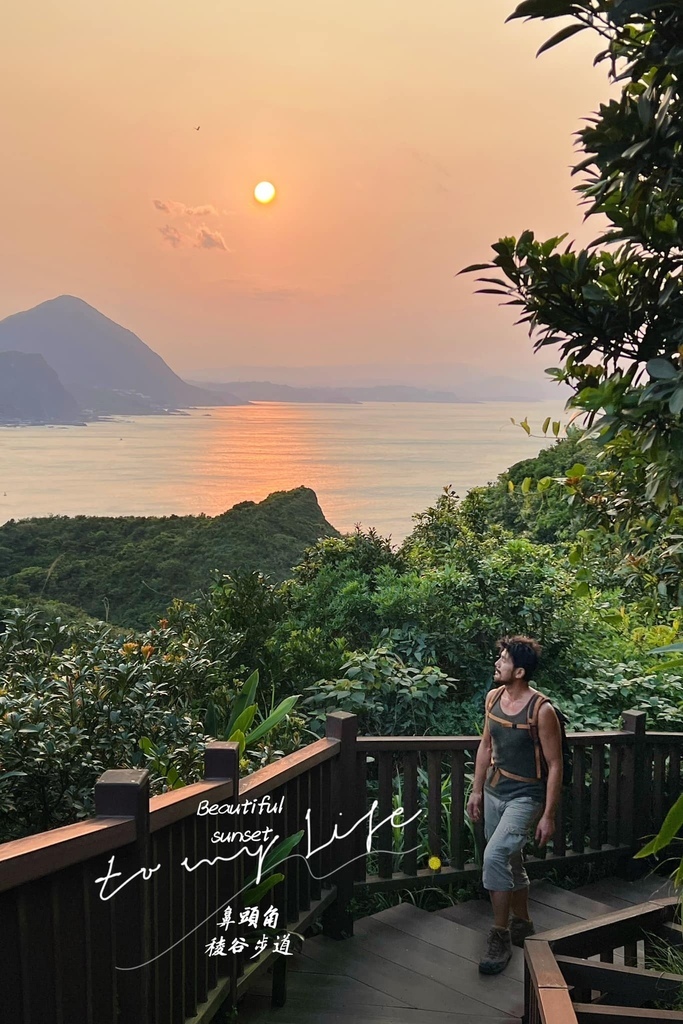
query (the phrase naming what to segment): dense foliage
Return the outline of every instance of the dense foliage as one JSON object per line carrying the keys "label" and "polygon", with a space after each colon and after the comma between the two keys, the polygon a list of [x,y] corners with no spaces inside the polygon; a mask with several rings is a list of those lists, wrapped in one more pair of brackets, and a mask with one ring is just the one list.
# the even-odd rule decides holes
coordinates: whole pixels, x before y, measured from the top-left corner
{"label": "dense foliage", "polygon": [[307,547],[321,537],[337,534],[325,520],[313,490],[302,487],[291,491],[274,493],[258,504],[243,501],[220,516],[121,517],[113,518],[79,516],[71,518],[62,516],[9,522],[0,527],[0,604],[55,601],[122,626],[146,629],[162,616],[173,598],[191,598],[209,583],[212,571],[261,570],[283,580]]}
{"label": "dense foliage", "polygon": [[584,474],[576,489],[583,491],[588,481],[604,530],[620,527],[624,553],[643,561],[655,594],[666,604],[683,604],[683,289],[683,6],[675,0],[524,0],[510,17],[547,20],[570,19],[538,52],[545,51],[579,32],[594,31],[600,48],[595,61],[607,63],[611,80],[620,87],[620,95],[602,106],[578,134],[577,188],[588,218],[599,216],[599,236],[583,249],[561,245],[566,234],[540,242],[530,230],[494,243],[493,262],[466,268],[487,271],[481,291],[501,295],[521,310],[521,322],[528,323],[537,350],[560,349],[561,365],[547,372],[575,389],[571,405],[583,412],[602,451],[603,474]]}

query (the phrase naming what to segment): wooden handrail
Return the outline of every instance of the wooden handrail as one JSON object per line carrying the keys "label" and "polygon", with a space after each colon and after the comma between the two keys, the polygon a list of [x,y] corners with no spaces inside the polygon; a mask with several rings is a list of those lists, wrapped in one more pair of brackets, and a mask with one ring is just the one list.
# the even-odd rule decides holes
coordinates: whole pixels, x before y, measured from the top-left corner
{"label": "wooden handrail", "polygon": [[0,892],[6,891],[123,847],[136,840],[136,828],[134,819],[130,817],[102,817],[61,827],[50,831],[0,844]]}

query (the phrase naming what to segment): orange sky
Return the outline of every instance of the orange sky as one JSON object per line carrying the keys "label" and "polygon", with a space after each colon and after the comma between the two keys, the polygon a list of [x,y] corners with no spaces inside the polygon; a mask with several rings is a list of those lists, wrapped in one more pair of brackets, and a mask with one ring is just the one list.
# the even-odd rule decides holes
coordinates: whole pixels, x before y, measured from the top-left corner
{"label": "orange sky", "polygon": [[[82,0],[26,0],[8,6],[3,18],[5,116],[0,177],[3,197],[0,239],[0,317],[62,293],[76,294],[140,335],[180,372],[246,363],[289,365],[463,361],[509,373],[549,365],[548,357],[533,357],[527,335],[493,297],[473,296],[473,278],[453,276],[463,265],[488,258],[488,243],[530,226],[543,236],[568,230],[581,236],[581,216],[571,189],[572,133],[607,93],[604,68],[590,67],[597,42],[583,34],[536,60],[535,49],[558,25],[503,24],[514,0],[212,0],[118,0],[114,5]],[[258,207],[251,192],[261,179],[273,180],[279,195],[270,207]]]}

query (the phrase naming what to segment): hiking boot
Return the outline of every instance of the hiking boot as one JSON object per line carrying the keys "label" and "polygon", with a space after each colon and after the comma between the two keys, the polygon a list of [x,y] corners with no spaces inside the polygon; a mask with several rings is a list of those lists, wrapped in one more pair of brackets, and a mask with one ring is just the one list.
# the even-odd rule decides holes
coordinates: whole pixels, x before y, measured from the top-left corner
{"label": "hiking boot", "polygon": [[510,924],[510,932],[512,944],[523,948],[525,939],[535,933],[533,922],[529,920],[517,917],[513,915]]}
{"label": "hiking boot", "polygon": [[485,974],[497,974],[504,970],[512,956],[512,949],[510,933],[509,929],[505,929],[494,926],[490,930],[487,941],[487,949],[485,955],[479,964],[479,972]]}

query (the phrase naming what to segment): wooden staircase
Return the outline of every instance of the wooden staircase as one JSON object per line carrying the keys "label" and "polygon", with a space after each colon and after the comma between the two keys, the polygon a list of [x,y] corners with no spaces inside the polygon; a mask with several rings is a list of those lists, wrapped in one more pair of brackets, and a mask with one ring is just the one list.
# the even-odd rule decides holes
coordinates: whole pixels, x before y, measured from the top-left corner
{"label": "wooden staircase", "polygon": [[[270,1007],[270,984],[267,975],[239,1006],[237,1019],[244,1024],[504,1024],[520,1021],[523,1011],[523,950],[514,948],[512,960],[502,975],[491,977],[480,976],[477,967],[492,920],[490,905],[487,900],[476,900],[430,913],[405,902],[354,923],[354,937],[340,942],[319,935],[306,940],[302,952],[289,961],[287,1005],[276,1009]],[[656,897],[672,894],[668,880],[657,875],[630,881],[612,877],[569,892],[545,881],[531,883],[530,908],[537,933],[599,916]]]}

